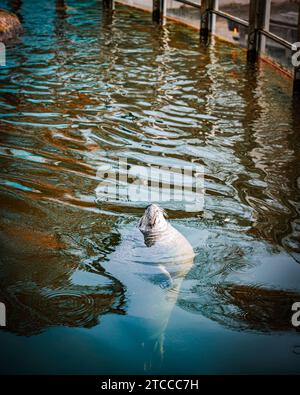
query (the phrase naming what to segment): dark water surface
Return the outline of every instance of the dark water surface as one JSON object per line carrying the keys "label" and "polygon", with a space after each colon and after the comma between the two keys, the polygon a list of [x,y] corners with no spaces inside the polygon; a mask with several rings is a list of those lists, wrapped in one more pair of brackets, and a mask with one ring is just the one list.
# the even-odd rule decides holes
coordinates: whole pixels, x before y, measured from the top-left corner
{"label": "dark water surface", "polygon": [[[23,20],[25,30],[19,41],[10,43],[7,49],[7,66],[0,68],[1,177],[0,181],[1,227],[0,300],[7,306],[7,327],[0,330],[1,373],[300,373],[300,336],[291,323],[291,304],[300,300],[300,124],[299,109],[291,99],[291,82],[269,66],[262,64],[259,70],[247,66],[245,52],[214,39],[210,47],[200,46],[197,32],[169,22],[164,28],[153,25],[149,14],[119,6],[113,18],[102,10],[101,1],[64,2],[27,0],[16,10]],[[145,199],[98,197],[95,192],[100,181],[96,171],[104,165],[116,165],[119,158],[126,159],[129,167],[203,165],[205,185],[204,209],[197,212],[185,209],[179,201],[164,202],[171,222],[192,244],[196,255],[193,266],[181,279],[180,289],[164,303],[158,303],[161,294],[155,294],[154,304],[161,326],[150,323],[143,315],[144,296],[140,299],[141,316],[131,314],[135,294],[131,288],[133,282],[118,276],[115,269],[123,262],[130,262],[136,247],[142,244],[135,226],[147,203]],[[1,1],[0,7],[9,9],[9,5]],[[145,280],[145,299],[149,283]]]}

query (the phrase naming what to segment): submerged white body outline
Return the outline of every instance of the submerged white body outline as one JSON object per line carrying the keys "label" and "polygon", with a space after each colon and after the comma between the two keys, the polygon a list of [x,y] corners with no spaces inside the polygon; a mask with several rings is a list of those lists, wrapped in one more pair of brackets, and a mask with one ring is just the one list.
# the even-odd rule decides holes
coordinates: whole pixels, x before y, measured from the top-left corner
{"label": "submerged white body outline", "polygon": [[144,347],[146,343],[150,354],[146,363],[150,366],[154,351],[158,352],[161,360],[163,352],[163,337],[172,311],[176,303],[182,281],[193,265],[195,255],[192,247],[188,240],[164,218],[164,212],[159,206],[149,205],[138,225],[139,230],[135,228],[125,228],[121,230],[122,240],[120,244],[110,256],[109,261],[104,264],[106,271],[124,285],[126,289],[126,315],[138,321],[147,335],[143,341]]}

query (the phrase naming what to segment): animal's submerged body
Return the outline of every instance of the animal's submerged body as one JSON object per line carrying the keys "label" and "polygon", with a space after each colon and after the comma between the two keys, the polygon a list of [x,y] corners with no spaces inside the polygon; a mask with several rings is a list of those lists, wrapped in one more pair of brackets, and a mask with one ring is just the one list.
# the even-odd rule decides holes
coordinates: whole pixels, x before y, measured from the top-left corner
{"label": "animal's submerged body", "polygon": [[134,317],[140,321],[153,340],[161,337],[167,325],[172,310],[176,302],[180,286],[185,276],[192,266],[194,258],[193,248],[184,236],[165,220],[163,211],[159,206],[150,205],[146,210],[138,225],[138,229],[126,228],[122,230],[122,242],[111,255],[110,261],[105,264],[105,269],[126,287],[127,316]]}

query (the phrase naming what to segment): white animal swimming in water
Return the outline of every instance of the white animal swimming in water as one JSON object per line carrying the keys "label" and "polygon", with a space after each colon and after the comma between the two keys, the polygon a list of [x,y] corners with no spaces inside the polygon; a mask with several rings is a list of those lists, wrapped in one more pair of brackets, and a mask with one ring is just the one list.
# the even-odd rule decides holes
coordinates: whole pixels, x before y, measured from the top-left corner
{"label": "white animal swimming in water", "polygon": [[134,320],[133,328],[140,327],[140,330],[133,331],[141,335],[140,343],[146,344],[149,352],[148,359],[145,363],[149,365],[149,360],[153,359],[153,353],[159,343],[160,349],[159,353],[162,354],[162,338],[177,298],[181,283],[193,264],[195,254],[192,247],[185,237],[170,224],[165,218],[166,212],[157,205],[151,204],[146,209],[136,229],[127,225],[120,229],[122,240],[110,257],[109,261],[103,264],[106,270],[126,287],[127,312],[127,322],[130,317]]}
{"label": "white animal swimming in water", "polygon": [[[182,277],[182,275],[186,273],[192,263],[194,256],[194,252],[192,247],[185,237],[178,231],[165,219],[166,213],[162,208],[155,204],[151,204],[146,209],[144,214],[141,218],[138,225],[139,230],[143,233],[145,245],[150,248],[152,259],[152,263],[158,265],[158,269],[165,274],[169,281],[169,286],[171,286],[173,282],[172,278]],[[164,283],[160,283],[159,286],[164,286]]]}

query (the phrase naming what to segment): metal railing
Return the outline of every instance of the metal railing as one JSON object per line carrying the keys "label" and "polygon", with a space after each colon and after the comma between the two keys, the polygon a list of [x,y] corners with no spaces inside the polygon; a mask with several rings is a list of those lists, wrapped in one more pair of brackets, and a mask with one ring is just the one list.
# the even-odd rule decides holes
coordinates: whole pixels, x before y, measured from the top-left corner
{"label": "metal railing", "polygon": [[[240,18],[234,16],[225,12],[218,10],[211,10],[212,13],[216,15],[231,21],[236,23],[240,25],[245,27],[249,27],[249,23],[246,21]],[[181,0],[178,1],[181,2]]]}
{"label": "metal railing", "polygon": [[[271,21],[271,0],[250,0],[249,7],[249,22],[218,9],[218,0],[201,0],[201,5],[185,0],[176,0],[177,2],[189,5],[199,9],[201,17],[200,22],[200,34],[204,40],[208,38],[209,34],[214,33],[215,29],[215,21],[212,15],[218,16],[236,24],[242,26],[248,30],[248,40],[247,44],[248,50],[248,58],[254,60],[258,58],[261,53],[265,51],[265,38],[271,39],[276,43],[293,52],[294,48],[293,43],[292,43],[269,31],[269,26]],[[294,93],[300,94],[300,66],[294,68],[293,79],[294,77]],[[298,26],[289,25],[298,29],[298,40],[300,43],[300,1],[299,4],[299,9]],[[164,6],[165,0],[153,0],[153,5],[156,3]]]}
{"label": "metal railing", "polygon": [[[269,26],[272,21],[271,16],[271,0],[250,0],[249,5],[249,21],[237,17],[218,9],[218,0],[201,0],[201,5],[189,0],[175,0],[180,3],[199,9],[200,13],[200,39],[208,42],[209,35],[215,33],[215,18],[212,16],[217,16],[223,18],[247,29],[248,33],[247,41],[248,59],[255,61],[265,51],[266,45],[266,38],[273,40],[276,43],[291,51],[291,55],[295,49],[292,43],[269,31]],[[166,6],[167,0],[147,0],[152,2],[152,11],[153,19],[161,23],[166,17]],[[300,65],[294,67],[294,71],[293,75],[294,81],[294,93],[300,94]],[[298,25],[296,26],[289,24],[292,27],[298,29],[298,42],[300,42],[300,0],[299,2],[299,12]],[[102,0],[107,4],[111,4],[112,9],[114,6],[114,0]]]}
{"label": "metal railing", "polygon": [[[176,0],[176,2],[191,6],[201,10],[203,13],[207,13],[207,15],[210,13],[218,16],[228,20],[249,29],[250,25],[249,22],[245,20],[220,10],[216,8],[218,1],[208,1],[202,0],[201,5],[188,0]],[[263,35],[271,39],[277,43],[291,50],[293,49],[292,44],[286,40],[274,34],[262,27],[259,27],[256,29],[258,34]],[[260,7],[263,14],[265,12],[267,3],[270,3],[270,0],[259,0],[263,7]],[[153,2],[154,6],[158,8],[163,7],[164,0],[154,0]],[[273,22],[272,21],[269,16],[269,20],[264,23],[269,26],[269,22]],[[210,32],[214,31],[213,25],[207,30]],[[159,13],[160,17],[164,17],[163,10]],[[297,27],[294,25],[290,24],[288,25],[292,27]],[[256,3],[253,9],[257,10]],[[251,1],[255,4],[257,0]]]}
{"label": "metal railing", "polygon": [[271,32],[264,29],[263,29],[259,31],[259,33],[271,39],[275,42],[279,44],[280,44],[288,49],[293,50],[293,44],[282,38],[272,33]]}
{"label": "metal railing", "polygon": [[[258,29],[258,33],[267,37],[271,39],[275,42],[291,50],[293,49],[292,43],[291,43],[284,39],[272,33],[268,30],[267,30],[263,28],[262,29]],[[236,23],[247,28],[249,28],[249,22],[222,11],[216,10],[211,10],[212,13],[219,16]],[[293,25],[289,24],[290,27],[295,27],[295,25]],[[268,22],[272,22],[271,18]],[[177,1],[182,2],[182,0]]]}
{"label": "metal railing", "polygon": [[178,2],[188,5],[192,6],[196,8],[201,9],[201,5],[195,3],[191,1],[185,0],[182,0],[178,1]]}

